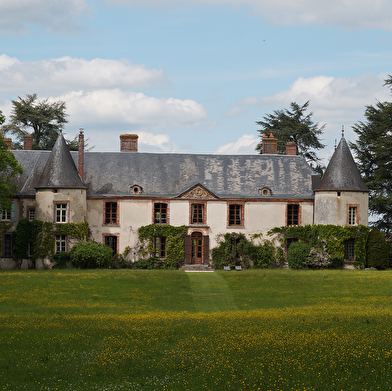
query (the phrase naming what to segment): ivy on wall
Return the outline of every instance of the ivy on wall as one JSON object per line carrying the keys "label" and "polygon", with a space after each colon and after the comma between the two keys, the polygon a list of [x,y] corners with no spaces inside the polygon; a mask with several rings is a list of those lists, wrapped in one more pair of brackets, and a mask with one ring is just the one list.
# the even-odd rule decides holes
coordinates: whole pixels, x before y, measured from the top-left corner
{"label": "ivy on wall", "polygon": [[[26,219],[21,219],[18,223],[13,235],[13,250],[14,258],[19,259],[26,259],[30,258],[34,261],[38,259],[51,258],[53,257],[55,249],[55,241],[56,235],[64,235],[82,240],[87,239],[88,233],[88,222],[78,223],[68,223],[56,224],[49,222],[45,222],[38,220],[29,221]],[[32,256],[28,257],[28,243],[31,243],[32,249]]]}
{"label": "ivy on wall", "polygon": [[296,238],[303,242],[307,243],[313,247],[319,246],[321,242],[324,242],[328,253],[333,257],[344,258],[345,241],[351,239],[355,239],[355,246],[354,250],[355,254],[355,264],[362,268],[366,266],[366,245],[370,228],[363,225],[355,226],[317,225],[306,225],[304,226],[278,227],[274,228],[268,232],[268,236],[277,235],[281,242],[282,248],[284,245],[286,240],[290,238]]}
{"label": "ivy on wall", "polygon": [[151,225],[143,226],[138,229],[140,245],[139,251],[144,257],[148,254],[154,256],[155,252],[153,245],[154,238],[157,237],[162,236],[166,238],[166,260],[177,266],[184,261],[185,254],[184,241],[185,235],[187,234],[187,230],[185,226],[176,227],[165,224],[160,225],[151,224]]}

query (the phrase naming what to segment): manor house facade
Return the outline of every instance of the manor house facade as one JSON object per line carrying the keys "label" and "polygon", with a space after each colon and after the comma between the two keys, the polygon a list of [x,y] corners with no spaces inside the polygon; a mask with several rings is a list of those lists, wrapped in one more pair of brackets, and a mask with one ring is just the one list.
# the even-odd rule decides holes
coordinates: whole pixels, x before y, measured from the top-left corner
{"label": "manor house facade", "polygon": [[[11,213],[1,211],[2,222],[12,222],[12,227],[4,233],[0,267],[13,267],[15,263],[12,258],[12,232],[21,218],[49,221],[58,224],[69,222],[89,222],[90,239],[108,244],[116,253],[122,253],[126,247],[130,248],[130,260],[137,260],[138,228],[151,224],[169,224],[175,226],[186,226],[185,251],[185,263],[208,264],[210,260],[210,250],[217,245],[217,236],[230,232],[243,233],[248,236],[261,233],[265,237],[270,229],[277,226],[316,224],[353,225],[368,225],[368,190],[362,180],[344,137],[340,141],[322,178],[314,172],[303,157],[298,155],[295,143],[288,143],[285,154],[277,154],[277,140],[272,134],[263,136],[263,153],[251,155],[227,155],[148,153],[138,152],[138,135],[120,135],[120,152],[88,152],[84,150],[84,133],[79,134],[79,152],[70,152],[61,133],[52,151],[32,150],[31,135],[25,137],[25,149],[12,151],[25,172],[16,179],[20,190],[14,200]],[[64,235],[57,235],[56,240],[56,251],[69,251],[73,241]],[[165,257],[166,237],[157,237],[154,241],[155,257]]]}

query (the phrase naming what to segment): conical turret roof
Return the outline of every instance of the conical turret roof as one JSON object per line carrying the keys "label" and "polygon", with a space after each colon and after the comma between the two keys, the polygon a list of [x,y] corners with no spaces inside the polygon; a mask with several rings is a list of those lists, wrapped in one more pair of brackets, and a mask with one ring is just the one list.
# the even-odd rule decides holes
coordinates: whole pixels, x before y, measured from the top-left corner
{"label": "conical turret roof", "polygon": [[69,150],[65,142],[63,135],[59,133],[59,135],[49,157],[41,176],[37,184],[36,188],[70,188],[75,189],[82,188],[86,188],[81,179],[78,172]]}
{"label": "conical turret roof", "polygon": [[319,184],[314,190],[317,191],[360,191],[365,192],[369,191],[362,179],[359,171],[353,158],[347,143],[343,136],[337,147]]}

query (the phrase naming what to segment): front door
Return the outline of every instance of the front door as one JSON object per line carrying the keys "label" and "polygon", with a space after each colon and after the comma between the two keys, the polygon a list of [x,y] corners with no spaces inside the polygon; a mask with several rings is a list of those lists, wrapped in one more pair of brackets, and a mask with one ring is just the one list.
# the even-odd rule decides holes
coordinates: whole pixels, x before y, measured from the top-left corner
{"label": "front door", "polygon": [[203,237],[202,233],[198,232],[194,232],[191,236],[191,263],[194,264],[202,264],[203,262]]}

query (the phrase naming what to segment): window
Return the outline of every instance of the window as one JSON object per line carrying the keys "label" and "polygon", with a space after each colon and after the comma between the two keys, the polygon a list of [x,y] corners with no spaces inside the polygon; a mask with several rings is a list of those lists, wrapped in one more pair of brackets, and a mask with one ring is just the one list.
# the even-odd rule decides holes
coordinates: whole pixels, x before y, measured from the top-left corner
{"label": "window", "polygon": [[357,207],[355,206],[349,206],[348,211],[348,225],[356,225],[357,223]]}
{"label": "window", "polygon": [[56,247],[56,253],[63,252],[67,251],[66,250],[66,236],[64,235],[56,235],[55,243]]}
{"label": "window", "polygon": [[167,224],[167,204],[163,203],[155,203],[154,206],[154,224]]}
{"label": "window", "polygon": [[154,238],[154,249],[155,251],[154,256],[157,258],[165,258],[166,256],[166,237],[162,236],[158,236]]}
{"label": "window", "polygon": [[67,204],[65,203],[55,204],[56,212],[55,222],[58,223],[66,223],[67,221]]}
{"label": "window", "polygon": [[191,224],[203,224],[204,222],[204,205],[202,204],[192,204],[191,207]]}
{"label": "window", "polygon": [[12,257],[12,235],[10,234],[4,234],[3,251],[3,256],[6,257]]}
{"label": "window", "polygon": [[28,212],[28,219],[29,221],[33,221],[35,218],[35,209],[29,209]]}
{"label": "window", "polygon": [[352,261],[356,260],[355,259],[355,254],[354,250],[355,246],[355,240],[353,239],[349,239],[344,242],[345,247],[344,252],[344,256],[345,260]]}
{"label": "window", "polygon": [[239,226],[243,225],[242,218],[242,205],[238,204],[233,204],[229,205],[229,226]]}
{"label": "window", "polygon": [[113,254],[117,254],[117,236],[105,236],[105,244],[113,250]]}
{"label": "window", "polygon": [[287,226],[298,225],[299,225],[299,204],[288,204],[287,207]]}
{"label": "window", "polygon": [[105,224],[117,224],[117,202],[106,202],[105,205]]}
{"label": "window", "polygon": [[11,212],[9,212],[6,210],[2,210],[1,213],[1,220],[4,221],[11,221]]}

